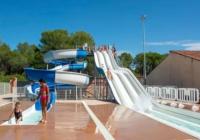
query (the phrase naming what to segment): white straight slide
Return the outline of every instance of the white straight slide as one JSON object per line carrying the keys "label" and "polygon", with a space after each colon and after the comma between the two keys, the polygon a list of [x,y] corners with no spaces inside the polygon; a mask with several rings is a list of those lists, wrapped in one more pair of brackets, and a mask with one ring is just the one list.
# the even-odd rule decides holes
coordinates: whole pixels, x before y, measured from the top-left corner
{"label": "white straight slide", "polygon": [[[143,111],[141,112],[148,110],[151,106],[151,99],[144,88],[130,70],[126,68],[122,68],[118,66],[111,52],[109,51],[105,51],[101,52],[97,50],[94,54],[95,62],[97,67],[103,69],[114,96],[116,100],[118,103],[127,107],[138,111]],[[107,74],[108,68],[112,76],[112,79],[109,79],[109,77]]]}

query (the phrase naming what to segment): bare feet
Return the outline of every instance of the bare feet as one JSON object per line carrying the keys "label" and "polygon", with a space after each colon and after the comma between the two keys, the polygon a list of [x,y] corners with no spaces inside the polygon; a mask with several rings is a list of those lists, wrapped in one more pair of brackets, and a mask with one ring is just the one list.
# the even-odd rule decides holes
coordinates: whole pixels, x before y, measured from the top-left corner
{"label": "bare feet", "polygon": [[44,122],[44,121],[43,119],[38,122],[42,123]]}
{"label": "bare feet", "polygon": [[47,122],[47,120],[41,120],[40,123],[46,124]]}

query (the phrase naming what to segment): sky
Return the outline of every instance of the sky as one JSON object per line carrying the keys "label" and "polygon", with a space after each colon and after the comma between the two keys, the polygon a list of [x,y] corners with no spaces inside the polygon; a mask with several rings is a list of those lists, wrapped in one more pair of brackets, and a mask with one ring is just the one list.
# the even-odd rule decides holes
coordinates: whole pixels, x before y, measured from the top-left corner
{"label": "sky", "polygon": [[142,25],[140,19],[141,15],[146,15],[145,25],[146,35],[146,46],[144,50],[162,53],[167,53],[171,50],[200,50],[200,0],[16,0],[0,0],[0,41],[9,44],[14,50],[19,42],[28,42],[31,44],[39,44],[41,32],[49,30],[60,29],[65,29],[70,32],[83,31],[89,32],[93,37],[97,46],[103,44],[114,44],[119,52],[128,51],[134,55],[143,51],[142,40],[143,42]]}

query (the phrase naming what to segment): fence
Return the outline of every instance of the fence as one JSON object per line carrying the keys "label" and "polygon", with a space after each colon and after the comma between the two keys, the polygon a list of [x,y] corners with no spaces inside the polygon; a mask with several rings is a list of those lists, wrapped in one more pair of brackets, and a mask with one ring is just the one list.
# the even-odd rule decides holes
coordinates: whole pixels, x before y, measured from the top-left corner
{"label": "fence", "polygon": [[200,98],[200,95],[199,90],[194,88],[192,89],[179,88],[178,91],[179,95],[178,93],[178,98],[176,99],[181,101],[184,100],[184,101],[198,103]]}
{"label": "fence", "polygon": [[59,99],[66,100],[78,100],[82,99],[87,98],[87,90],[86,92],[87,87],[83,86],[71,86],[73,87],[69,87],[66,89],[56,89],[57,97],[58,101]]}
{"label": "fence", "polygon": [[[0,95],[4,95],[12,93],[11,92],[10,84],[6,82],[0,82]],[[25,94],[26,92],[26,87],[24,86],[19,86],[21,87],[17,87],[17,94]]]}
{"label": "fence", "polygon": [[27,96],[28,90],[27,92],[27,87],[25,86],[21,87],[17,87],[17,95],[18,97],[22,97]]}
{"label": "fence", "polygon": [[151,97],[159,99],[162,99],[181,101],[185,102],[198,103],[200,102],[200,94],[199,89],[193,88],[183,88],[169,87],[165,87],[151,86],[147,86],[146,89],[148,93],[149,93]]}
{"label": "fence", "polygon": [[9,83],[4,82],[0,82],[0,95],[4,95],[10,93],[10,87]]}
{"label": "fence", "polygon": [[[100,100],[109,100],[114,101],[114,97],[110,88],[108,82],[105,78],[106,77],[99,77],[101,78],[97,78],[93,79],[89,86],[73,86],[65,88],[61,88],[57,87],[56,88],[57,99],[68,100],[75,100],[93,98]],[[30,99],[35,98],[30,94],[28,94],[28,91],[26,86],[21,85],[17,87],[17,91],[15,95],[14,94],[15,98],[23,97],[32,98]],[[0,83],[0,95],[6,95],[6,93],[9,97],[13,97],[12,96],[10,93],[10,87],[9,83]]]}
{"label": "fence", "polygon": [[107,80],[103,77],[99,78],[95,78],[94,93],[94,97],[99,100],[101,100],[114,101],[114,97],[112,93],[112,91],[109,85]]}

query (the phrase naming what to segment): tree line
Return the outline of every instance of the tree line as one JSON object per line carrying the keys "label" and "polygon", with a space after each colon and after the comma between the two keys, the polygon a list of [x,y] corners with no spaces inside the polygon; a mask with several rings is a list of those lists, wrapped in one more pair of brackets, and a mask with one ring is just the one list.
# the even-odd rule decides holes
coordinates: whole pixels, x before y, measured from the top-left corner
{"label": "tree line", "polygon": [[[17,45],[15,49],[11,49],[11,47],[7,44],[3,42],[0,42],[0,81],[9,81],[9,79],[13,76],[17,76],[19,80],[25,80],[24,71],[23,72],[24,67],[32,67],[40,69],[47,67],[43,60],[43,54],[50,50],[65,49],[75,49],[80,47],[85,43],[87,43],[89,47],[90,46],[94,46],[94,40],[92,36],[88,33],[83,31],[73,32],[75,33],[70,33],[66,30],[58,29],[59,30],[54,30],[42,32],[41,34],[40,43],[36,45],[37,44],[30,44],[26,42],[20,43]],[[91,58],[87,58],[89,62],[92,61]],[[91,69],[91,65],[89,63],[89,69]]]}
{"label": "tree line", "polygon": [[[137,54],[134,58],[130,53],[125,52],[123,53],[119,56],[120,62],[122,65],[124,67],[132,69],[132,70],[137,76],[141,76],[143,75],[144,61],[144,54],[142,53]],[[146,55],[146,71],[147,75],[156,67],[167,57],[167,54],[162,54],[155,52],[147,52]]]}
{"label": "tree line", "polygon": [[[81,47],[86,43],[91,47],[95,45],[95,42],[93,38],[89,33],[82,31],[75,32],[70,34],[67,30],[57,29],[59,30],[54,30],[46,31],[41,33],[40,42],[39,44],[30,44],[27,42],[19,43],[15,49],[11,49],[9,45],[3,42],[0,42],[0,81],[9,81],[10,77],[17,76],[19,80],[26,80],[23,69],[26,67],[32,67],[40,69],[46,68],[46,65],[43,60],[43,54],[50,50],[67,49],[75,49]],[[133,72],[138,75],[143,75],[143,53],[138,54],[134,57],[129,53],[124,52],[119,57],[120,61],[123,66],[128,68],[132,68]],[[147,60],[147,75],[167,56],[158,53],[150,52],[146,54]],[[90,75],[94,74],[94,57],[87,57],[88,66],[85,71]]]}

